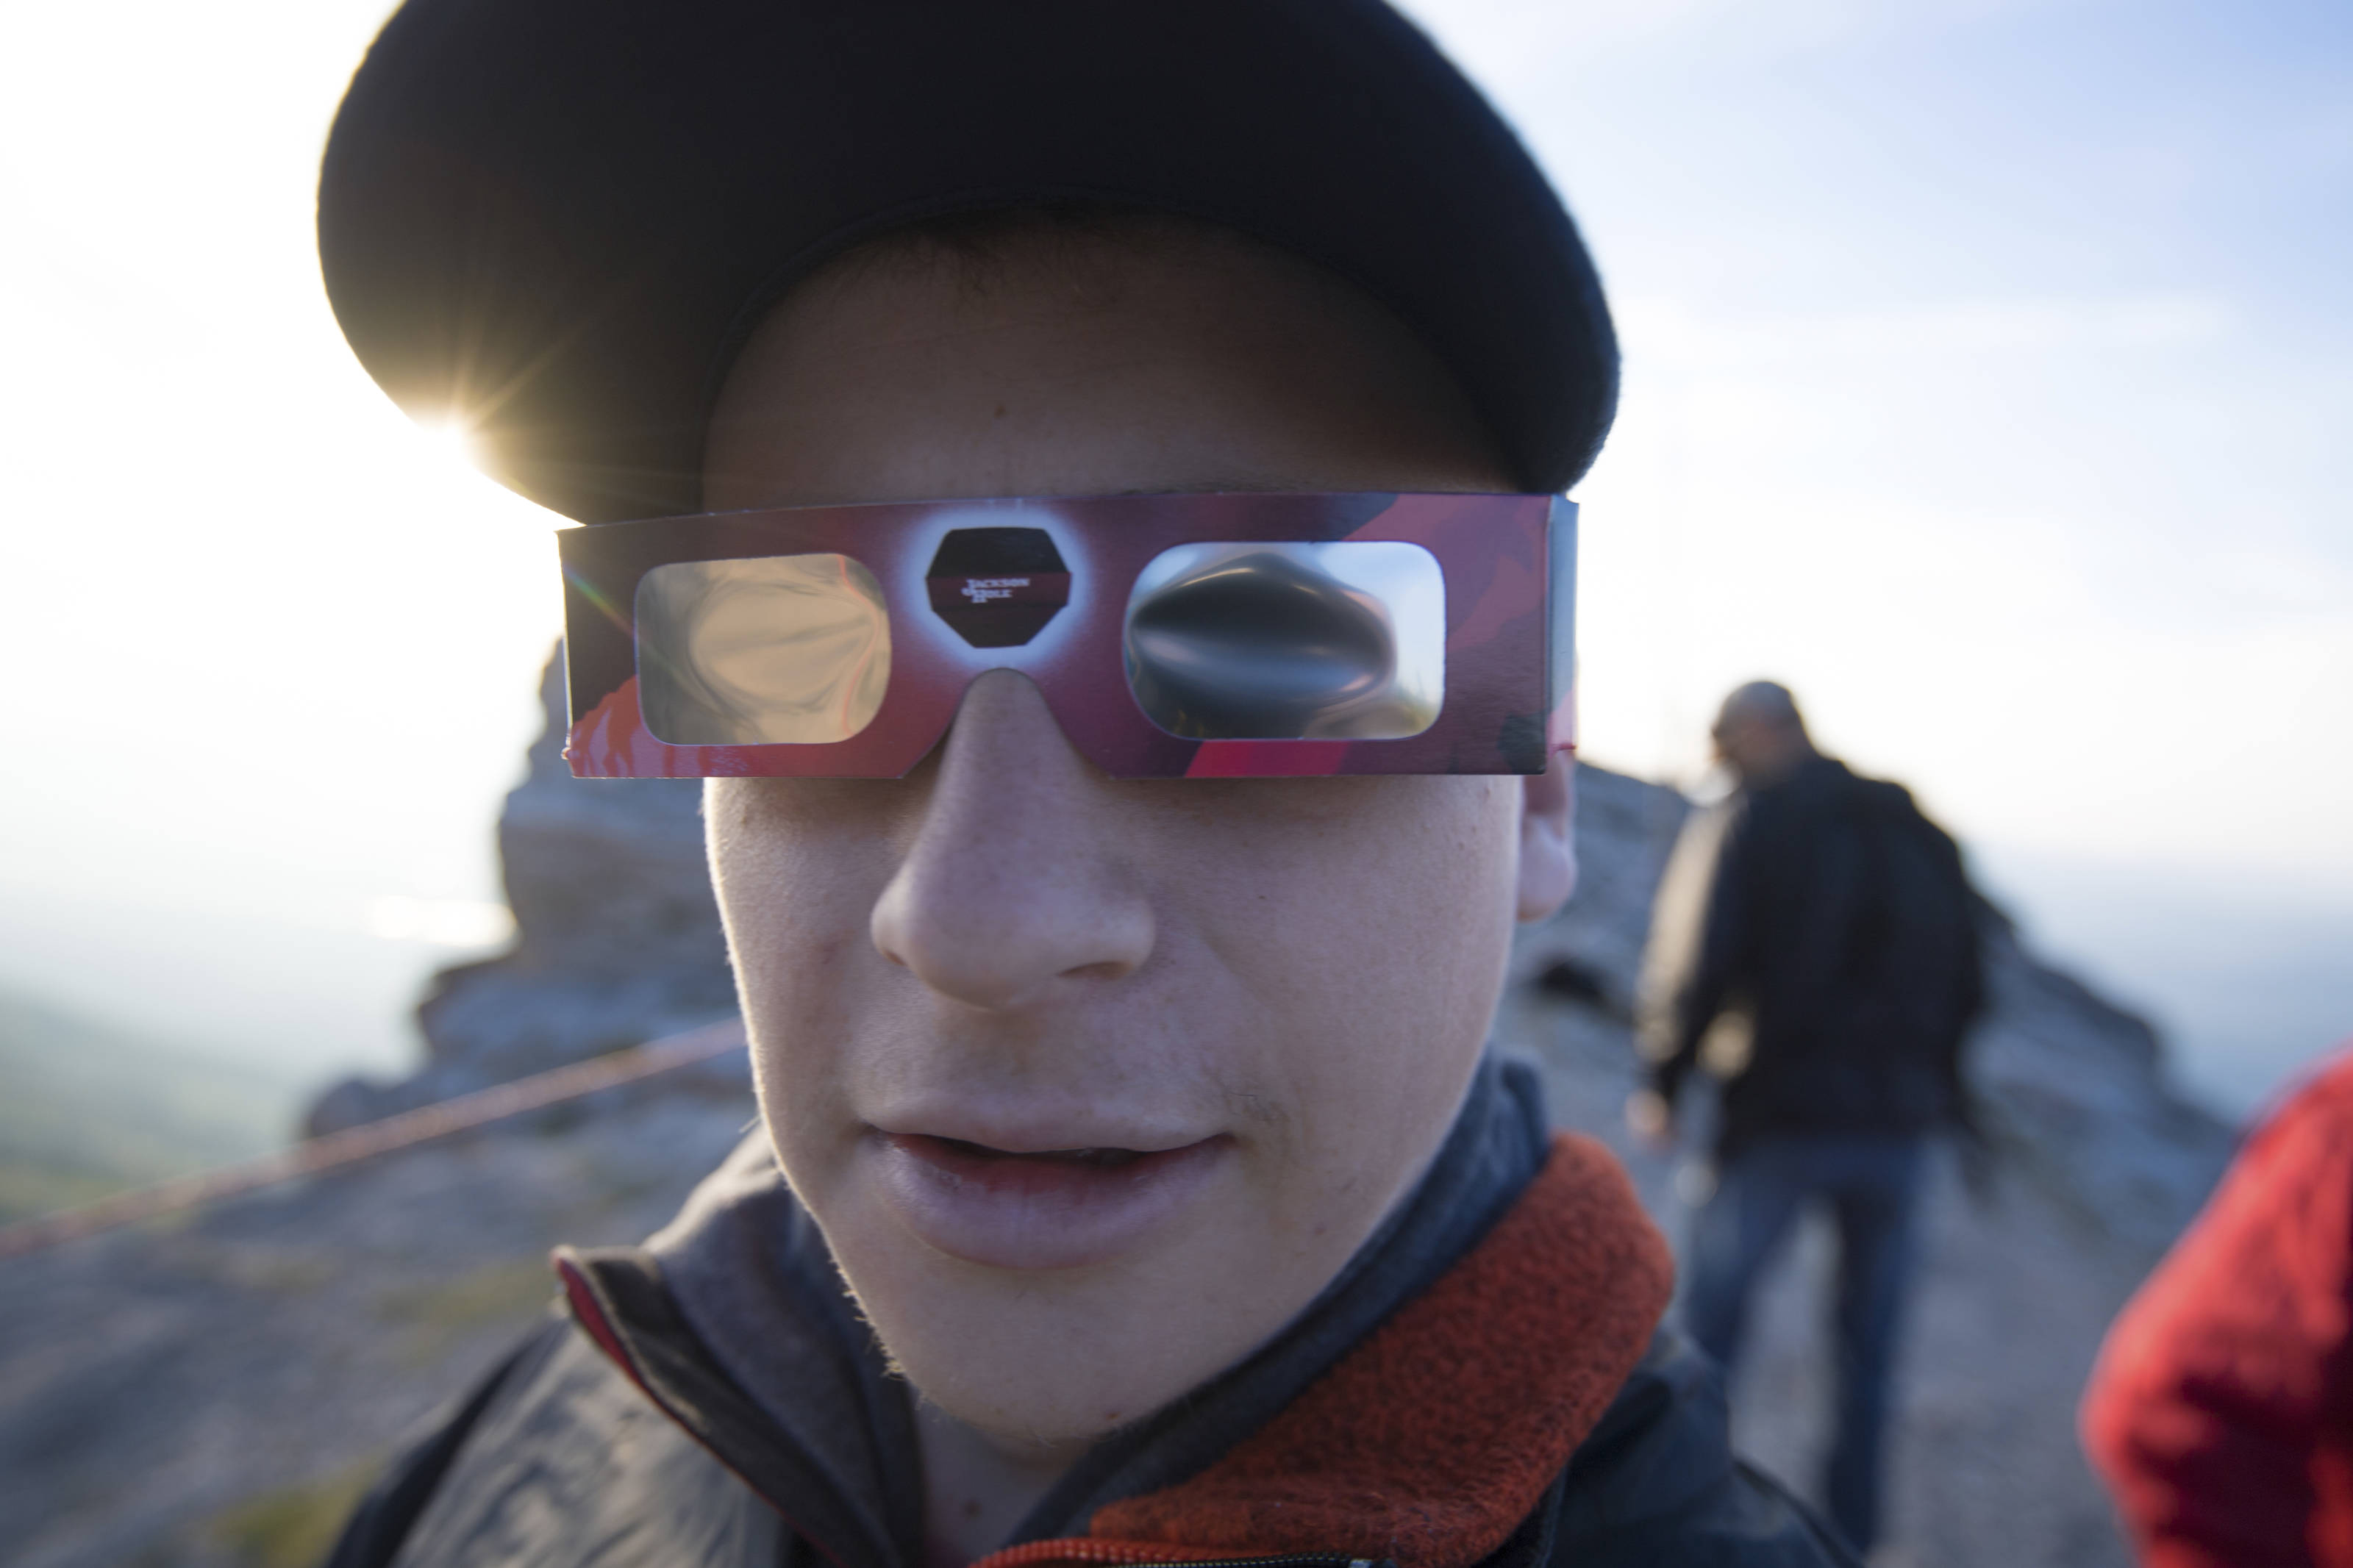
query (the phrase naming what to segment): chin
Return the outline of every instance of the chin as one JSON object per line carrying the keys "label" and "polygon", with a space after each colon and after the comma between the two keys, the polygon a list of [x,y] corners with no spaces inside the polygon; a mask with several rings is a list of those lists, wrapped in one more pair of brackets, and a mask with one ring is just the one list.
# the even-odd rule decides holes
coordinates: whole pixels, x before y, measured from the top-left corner
{"label": "chin", "polygon": [[1005,1269],[949,1258],[915,1242],[837,1248],[845,1277],[892,1362],[923,1396],[951,1416],[1010,1448],[1084,1445],[1154,1412],[1237,1363],[1282,1327],[1320,1289],[1324,1271],[1289,1289],[1261,1274],[1255,1289],[1237,1289],[1236,1271],[1199,1258],[1200,1249],[1179,1246],[1074,1269]]}

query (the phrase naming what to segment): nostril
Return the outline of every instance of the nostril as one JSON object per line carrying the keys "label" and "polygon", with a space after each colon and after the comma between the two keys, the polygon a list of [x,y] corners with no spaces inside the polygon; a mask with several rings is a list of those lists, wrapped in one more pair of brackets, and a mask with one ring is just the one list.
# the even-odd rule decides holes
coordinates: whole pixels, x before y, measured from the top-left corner
{"label": "nostril", "polygon": [[1115,980],[1124,978],[1134,969],[1134,964],[1126,961],[1113,959],[1078,964],[1063,971],[1060,978],[1078,980]]}

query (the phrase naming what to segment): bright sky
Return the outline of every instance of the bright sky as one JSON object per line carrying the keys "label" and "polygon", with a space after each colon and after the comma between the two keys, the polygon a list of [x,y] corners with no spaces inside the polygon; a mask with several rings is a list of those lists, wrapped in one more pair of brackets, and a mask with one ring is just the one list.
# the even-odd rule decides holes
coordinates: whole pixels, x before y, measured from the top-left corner
{"label": "bright sky", "polygon": [[[2316,931],[2353,936],[2353,10],[2320,0],[2224,7],[2158,0],[1417,0],[1409,6],[1494,94],[1567,192],[1612,287],[1629,361],[1620,433],[1586,485],[1581,640],[1588,754],[1608,764],[1689,778],[1721,691],[1759,673],[1791,683],[1831,749],[1915,785],[2048,935],[2194,1035],[2192,1049],[2284,1062],[2353,1028],[2353,993]],[[16,7],[0,34],[0,190],[14,242],[0,253],[0,403],[15,597],[0,626],[21,761],[0,777],[0,976],[216,1043],[275,1039],[305,1062],[393,1059],[420,973],[487,929],[490,823],[533,721],[533,681],[557,625],[550,524],[403,422],[349,360],[320,294],[310,226],[317,155],[336,97],[385,9],[381,0]],[[2296,1005],[2256,1024],[2222,982],[2186,986],[2224,892],[2242,936],[2237,984]]]}

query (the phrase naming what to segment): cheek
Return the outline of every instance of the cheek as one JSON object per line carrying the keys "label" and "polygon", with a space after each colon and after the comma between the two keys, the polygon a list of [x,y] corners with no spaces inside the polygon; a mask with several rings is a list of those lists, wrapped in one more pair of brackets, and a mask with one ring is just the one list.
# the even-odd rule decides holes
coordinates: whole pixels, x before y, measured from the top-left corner
{"label": "cheek", "polygon": [[706,789],[705,808],[711,873],[740,984],[764,1000],[780,984],[837,967],[859,902],[860,878],[855,856],[816,854],[812,836],[762,799],[758,786],[715,780]]}
{"label": "cheek", "polygon": [[1336,1184],[1384,1200],[1416,1174],[1448,1123],[1486,1039],[1510,945],[1515,821],[1513,798],[1486,779],[1431,778],[1388,794],[1380,814],[1348,825],[1345,835],[1300,834],[1283,850],[1263,846],[1233,866],[1230,888],[1201,918],[1227,923],[1215,947],[1266,1025],[1261,1038],[1270,1094],[1297,1121],[1299,1174],[1326,1188]]}
{"label": "cheek", "polygon": [[887,825],[837,817],[819,823],[765,781],[726,781],[706,785],[705,812],[711,870],[752,1043],[762,1107],[781,1152],[825,1121],[843,1075],[834,1056],[849,1037],[849,1023],[872,1003],[868,921],[889,866]]}
{"label": "cheek", "polygon": [[1248,887],[1244,896],[1231,900],[1240,934],[1229,943],[1237,960],[1264,972],[1270,984],[1298,988],[1301,1005],[1356,1013],[1420,996],[1430,1005],[1451,1007],[1465,994],[1482,992],[1509,940],[1514,845],[1508,802],[1485,778],[1416,778],[1380,796],[1380,810],[1298,834],[1283,844],[1247,846],[1234,868]]}

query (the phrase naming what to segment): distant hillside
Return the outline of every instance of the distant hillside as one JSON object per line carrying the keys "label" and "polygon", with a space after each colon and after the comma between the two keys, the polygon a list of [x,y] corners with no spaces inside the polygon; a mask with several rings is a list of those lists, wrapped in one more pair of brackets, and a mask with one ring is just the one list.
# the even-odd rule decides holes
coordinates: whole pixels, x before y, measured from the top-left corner
{"label": "distant hillside", "polygon": [[293,1080],[183,1052],[16,994],[0,991],[0,1222],[89,1202],[110,1193],[257,1154],[284,1143],[292,1136],[300,1089]]}

